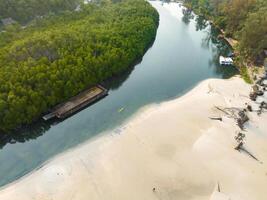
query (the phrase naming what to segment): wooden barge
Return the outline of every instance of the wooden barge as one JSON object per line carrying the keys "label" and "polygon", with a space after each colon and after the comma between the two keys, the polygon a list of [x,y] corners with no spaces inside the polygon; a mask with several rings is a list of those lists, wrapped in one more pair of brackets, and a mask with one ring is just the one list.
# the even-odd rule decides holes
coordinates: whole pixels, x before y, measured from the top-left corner
{"label": "wooden barge", "polygon": [[71,115],[85,107],[90,104],[94,102],[107,95],[108,94],[108,90],[103,87],[99,85],[95,86],[82,92],[76,96],[73,97],[68,101],[55,107],[50,113],[42,117],[45,121],[49,120],[54,118],[63,119]]}

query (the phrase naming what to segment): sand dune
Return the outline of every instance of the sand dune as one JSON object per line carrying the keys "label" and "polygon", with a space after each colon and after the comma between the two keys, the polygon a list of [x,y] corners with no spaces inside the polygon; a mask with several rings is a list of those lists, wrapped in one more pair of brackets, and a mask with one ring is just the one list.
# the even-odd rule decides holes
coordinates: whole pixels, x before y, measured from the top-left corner
{"label": "sand dune", "polygon": [[[111,132],[105,134],[58,156],[33,173],[7,186],[0,191],[0,200],[86,200],[129,200],[133,199],[148,200],[160,199],[169,200],[218,200],[222,199],[241,200],[267,200],[267,195],[267,116],[264,112],[260,117],[255,113],[249,113],[250,120],[246,125],[246,139],[245,146],[259,161],[254,159],[244,152],[239,152],[233,148],[237,145],[234,138],[239,129],[234,119],[228,117],[214,106],[243,108],[249,100],[248,95],[251,87],[236,77],[229,80],[210,80],[204,81],[184,96],[174,100],[157,105],[152,105],[143,109],[123,126]],[[212,120],[208,117],[222,117],[222,121]]]}

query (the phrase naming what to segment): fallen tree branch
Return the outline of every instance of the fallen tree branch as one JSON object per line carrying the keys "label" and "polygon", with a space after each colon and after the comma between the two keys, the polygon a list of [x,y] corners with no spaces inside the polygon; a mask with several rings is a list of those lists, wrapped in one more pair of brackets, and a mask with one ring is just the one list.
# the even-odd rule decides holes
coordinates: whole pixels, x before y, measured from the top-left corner
{"label": "fallen tree branch", "polygon": [[216,106],[215,107],[215,108],[224,113],[227,115],[229,115],[229,113],[222,109]]}
{"label": "fallen tree branch", "polygon": [[222,117],[208,117],[212,120],[215,120],[222,121]]}

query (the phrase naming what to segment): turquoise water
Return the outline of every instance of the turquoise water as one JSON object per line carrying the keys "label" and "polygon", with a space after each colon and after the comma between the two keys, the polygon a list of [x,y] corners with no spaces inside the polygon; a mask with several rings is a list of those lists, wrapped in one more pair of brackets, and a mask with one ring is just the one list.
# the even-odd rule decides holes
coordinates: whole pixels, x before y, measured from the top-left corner
{"label": "turquoise water", "polygon": [[[106,86],[110,88],[109,95],[100,101],[69,118],[56,124],[52,124],[38,123],[18,136],[2,139],[0,143],[0,185],[6,184],[24,175],[40,165],[47,160],[59,153],[67,149],[85,141],[102,132],[119,126],[142,107],[148,104],[162,102],[180,96],[189,90],[201,81],[210,78],[228,78],[236,71],[232,68],[223,68],[218,65],[218,57],[220,53],[226,53],[230,50],[222,41],[218,41],[216,37],[216,30],[206,24],[204,20],[192,15],[183,16],[182,9],[177,3],[165,4],[158,2],[151,2],[153,6],[157,9],[160,15],[160,23],[155,41],[151,48],[147,51],[140,63],[136,65],[127,72],[122,75],[107,82]],[[125,109],[121,112],[117,112],[123,107]]]}

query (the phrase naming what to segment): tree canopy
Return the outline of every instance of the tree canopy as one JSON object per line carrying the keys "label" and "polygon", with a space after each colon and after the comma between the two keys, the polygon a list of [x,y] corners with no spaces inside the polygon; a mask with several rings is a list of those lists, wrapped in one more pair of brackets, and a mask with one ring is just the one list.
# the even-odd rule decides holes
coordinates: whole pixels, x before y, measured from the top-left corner
{"label": "tree canopy", "polygon": [[134,61],[142,56],[147,48],[154,39],[158,24],[159,16],[155,9],[147,2],[143,0],[124,0],[114,2],[106,1],[101,4],[97,3],[90,3],[82,6],[80,12],[72,12],[68,11],[57,15],[47,17],[43,19],[37,19],[24,29],[17,24],[6,27],[4,32],[0,33],[0,132],[6,132],[20,126],[28,124],[39,117],[50,108],[78,93],[88,87],[94,85],[127,69]]}
{"label": "tree canopy", "polygon": [[82,0],[0,0],[0,20],[6,18],[11,18],[21,23],[26,23],[38,16],[40,17],[46,15],[50,13],[57,13],[61,11],[68,10],[74,10],[79,4],[83,2]]}
{"label": "tree canopy", "polygon": [[267,0],[184,0],[187,6],[191,8],[196,11],[199,15],[203,15],[208,18],[213,20],[216,25],[225,30],[227,36],[233,37],[239,40],[241,53],[251,60],[254,61],[259,57],[263,50],[267,48]]}

